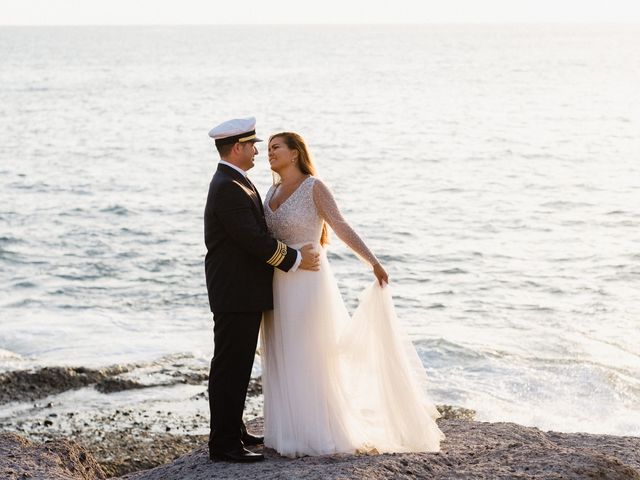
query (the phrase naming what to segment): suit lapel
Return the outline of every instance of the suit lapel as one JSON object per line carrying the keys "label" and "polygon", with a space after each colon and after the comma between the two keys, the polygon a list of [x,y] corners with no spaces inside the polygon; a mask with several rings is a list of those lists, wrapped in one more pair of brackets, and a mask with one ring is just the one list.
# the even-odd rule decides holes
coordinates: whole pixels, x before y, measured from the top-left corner
{"label": "suit lapel", "polygon": [[261,197],[259,193],[253,184],[251,184],[255,195],[257,198],[257,202],[261,213],[264,218],[264,210],[263,203]]}
{"label": "suit lapel", "polygon": [[262,216],[264,216],[264,212],[261,198],[257,190],[253,184],[248,178],[229,166],[222,164],[218,164],[218,171],[221,171],[231,176],[232,177],[245,187],[245,190],[247,194],[252,200],[260,212]]}

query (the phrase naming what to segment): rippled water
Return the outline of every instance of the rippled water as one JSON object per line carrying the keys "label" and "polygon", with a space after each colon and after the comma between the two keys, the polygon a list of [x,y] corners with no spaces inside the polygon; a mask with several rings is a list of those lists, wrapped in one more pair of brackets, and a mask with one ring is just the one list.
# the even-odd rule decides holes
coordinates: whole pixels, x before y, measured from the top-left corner
{"label": "rippled water", "polygon": [[[433,400],[475,408],[481,420],[507,420],[551,429],[640,435],[640,89],[640,27],[499,26],[489,27],[414,26],[410,27],[324,27],[0,28],[0,363],[4,369],[38,365],[77,364],[90,366],[155,359],[165,354],[188,353],[205,363],[211,352],[212,337],[203,270],[202,212],[216,157],[207,129],[228,117],[256,115],[262,137],[287,128],[306,136],[323,178],[332,187],[345,214],[390,271],[398,313],[407,326],[431,377]],[[350,309],[372,275],[334,238],[331,258]],[[250,175],[263,194],[271,182],[264,146]]]}

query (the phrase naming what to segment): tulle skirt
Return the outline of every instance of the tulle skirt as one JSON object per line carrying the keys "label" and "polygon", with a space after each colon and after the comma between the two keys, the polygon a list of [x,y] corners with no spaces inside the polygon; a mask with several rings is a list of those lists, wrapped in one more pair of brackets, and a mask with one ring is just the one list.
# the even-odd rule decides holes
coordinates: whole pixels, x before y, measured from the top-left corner
{"label": "tulle skirt", "polygon": [[318,272],[300,270],[290,273],[275,270],[273,286],[274,309],[264,315],[261,332],[261,352],[263,375],[265,445],[286,456],[315,455],[362,452],[437,452],[444,436],[434,421],[440,415],[426,395],[426,376],[417,352],[396,318],[389,286],[381,287],[375,282],[362,292],[358,308],[351,318],[347,312],[324,250],[321,248],[321,266]]}

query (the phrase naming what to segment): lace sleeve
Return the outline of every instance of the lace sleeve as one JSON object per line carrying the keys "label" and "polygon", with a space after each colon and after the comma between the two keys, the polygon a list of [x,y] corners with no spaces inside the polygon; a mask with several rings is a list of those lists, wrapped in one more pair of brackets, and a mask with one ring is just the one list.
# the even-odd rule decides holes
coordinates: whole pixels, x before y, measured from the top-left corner
{"label": "lace sleeve", "polygon": [[379,262],[375,256],[342,216],[331,192],[325,184],[316,178],[313,185],[313,199],[320,217],[325,220],[336,234],[344,243],[367,263],[372,266]]}

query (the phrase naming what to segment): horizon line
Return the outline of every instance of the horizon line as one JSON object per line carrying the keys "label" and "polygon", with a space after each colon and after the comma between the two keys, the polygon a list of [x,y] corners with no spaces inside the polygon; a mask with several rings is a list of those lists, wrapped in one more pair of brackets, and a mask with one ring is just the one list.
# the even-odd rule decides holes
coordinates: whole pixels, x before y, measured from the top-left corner
{"label": "horizon line", "polygon": [[552,20],[538,21],[513,20],[515,21],[456,21],[408,22],[298,22],[272,23],[77,23],[44,23],[4,24],[0,23],[0,27],[157,27],[161,26],[170,27],[207,27],[211,26],[222,27],[241,27],[274,26],[294,27],[299,26],[418,26],[455,26],[480,25],[484,26],[493,25],[573,25],[586,26],[609,25],[640,26],[640,21],[617,20],[597,21],[579,21]]}

